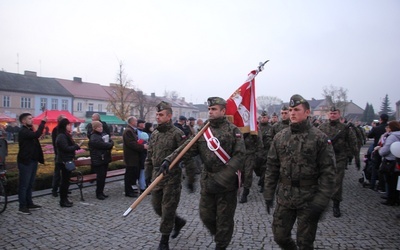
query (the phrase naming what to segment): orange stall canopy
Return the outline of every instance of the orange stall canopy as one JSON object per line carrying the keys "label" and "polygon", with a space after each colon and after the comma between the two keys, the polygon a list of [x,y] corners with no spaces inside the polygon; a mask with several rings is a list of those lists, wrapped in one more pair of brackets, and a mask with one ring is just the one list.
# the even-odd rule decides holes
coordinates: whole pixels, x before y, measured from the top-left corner
{"label": "orange stall canopy", "polygon": [[46,115],[47,117],[46,127],[48,125],[50,133],[53,129],[53,128],[57,126],[57,119],[60,115],[64,115],[71,123],[81,123],[86,121],[82,119],[80,119],[72,115],[69,111],[63,110],[62,111],[58,110],[49,110],[45,111],[39,115],[33,118],[33,124],[39,125],[42,120]]}
{"label": "orange stall canopy", "polygon": [[13,118],[6,115],[4,113],[0,113],[0,122],[15,122],[16,120],[16,118]]}

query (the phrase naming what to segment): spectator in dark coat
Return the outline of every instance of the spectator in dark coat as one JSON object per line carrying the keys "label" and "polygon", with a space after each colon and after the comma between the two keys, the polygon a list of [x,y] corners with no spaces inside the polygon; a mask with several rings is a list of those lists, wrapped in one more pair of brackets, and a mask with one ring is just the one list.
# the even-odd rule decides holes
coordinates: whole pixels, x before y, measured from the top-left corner
{"label": "spectator in dark coat", "polygon": [[138,179],[140,175],[140,154],[149,148],[147,144],[142,145],[138,143],[137,121],[136,117],[132,116],[128,118],[128,125],[123,133],[123,143],[124,159],[126,166],[126,171],[124,179],[125,187],[125,196],[132,197],[137,197],[137,194],[133,191],[132,185],[136,185]]}
{"label": "spectator in dark coat", "polygon": [[[374,138],[374,142],[370,147],[369,152],[372,152],[375,147],[378,146],[378,143],[381,136],[386,132],[386,128],[387,124],[389,118],[387,114],[381,114],[380,117],[380,124],[372,128],[368,134],[368,138]],[[378,176],[378,172],[379,166],[380,166],[382,161],[382,157],[377,153],[373,153],[371,154],[371,158],[373,165],[373,166],[371,170],[371,176],[370,187],[373,191],[375,188],[376,181],[379,177],[380,180],[378,189],[383,190],[386,188],[382,185],[386,182],[383,180],[383,176]]]}
{"label": "spectator in dark coat", "polygon": [[75,151],[80,149],[80,146],[74,142],[71,135],[72,129],[72,125],[68,119],[64,118],[59,122],[58,127],[58,134],[56,138],[57,157],[56,160],[57,164],[60,164],[61,172],[60,200],[60,207],[72,207],[73,203],[68,198],[69,181],[71,172],[66,169],[65,163],[69,161],[73,161],[75,157]]}
{"label": "spectator in dark coat", "polygon": [[[94,121],[98,121],[102,123],[103,127],[103,132],[111,136],[110,130],[109,127],[106,122],[101,121],[100,118],[100,114],[96,113],[93,113],[92,118],[92,122]],[[93,123],[89,123],[86,128],[87,130],[87,136],[89,140],[93,131],[92,124]]]}
{"label": "spectator in dark coat", "polygon": [[[54,161],[55,161],[54,172],[52,182],[52,195],[55,197],[59,196],[58,195],[58,189],[60,185],[61,177],[61,169],[62,165],[58,164],[56,160],[57,154],[56,140],[58,133],[58,124],[57,126],[53,128],[51,135],[52,139],[52,143],[55,156]],[[57,118],[57,122],[59,123],[62,119],[67,118],[63,115],[59,115]]]}
{"label": "spectator in dark coat", "polygon": [[98,200],[103,200],[109,196],[104,194],[105,181],[107,173],[108,165],[111,161],[111,151],[113,147],[114,143],[110,138],[109,135],[103,132],[103,127],[102,123],[98,121],[92,122],[93,132],[90,138],[89,143],[91,162],[92,168],[96,174],[96,196]]}
{"label": "spectator in dark coat", "polygon": [[37,130],[34,132],[32,127],[33,119],[32,115],[29,113],[24,113],[19,116],[19,120],[22,125],[19,131],[18,136],[19,149],[17,159],[19,174],[19,186],[18,190],[19,208],[19,213],[26,214],[31,214],[29,210],[36,210],[42,207],[34,204],[32,200],[32,190],[38,166],[38,162],[44,164],[44,158],[42,149],[38,139],[42,135],[47,118],[45,115]]}

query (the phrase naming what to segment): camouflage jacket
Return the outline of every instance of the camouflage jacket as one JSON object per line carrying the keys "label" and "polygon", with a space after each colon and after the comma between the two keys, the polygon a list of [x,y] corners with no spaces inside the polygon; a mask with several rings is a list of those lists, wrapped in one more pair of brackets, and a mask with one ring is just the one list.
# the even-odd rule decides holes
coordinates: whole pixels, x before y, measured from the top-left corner
{"label": "camouflage jacket", "polygon": [[[145,162],[145,174],[146,178],[152,177],[152,181],[156,178],[160,166],[165,158],[175,150],[181,145],[183,144],[186,138],[184,133],[180,129],[176,127],[171,123],[162,124],[157,127],[152,134],[150,138],[149,145],[147,152],[147,156]],[[162,187],[169,181],[181,182],[181,168],[175,166],[170,172],[167,176],[165,176],[158,186],[155,189]]]}
{"label": "camouflage jacket", "polygon": [[265,154],[263,145],[262,140],[260,135],[256,135],[246,134],[244,136],[244,140],[246,151],[246,157],[254,157],[253,159],[257,161],[258,162],[265,162],[266,158],[266,154]]}
{"label": "camouflage jacket", "polygon": [[[334,121],[331,121],[324,123],[319,126],[319,129],[325,133],[329,138],[331,140],[335,139],[333,146],[335,154],[336,162],[340,161],[347,160],[347,156],[349,152],[354,156],[358,156],[357,138],[355,133],[351,127],[346,128],[346,124],[341,123],[338,119]],[[339,137],[336,136],[339,134]],[[340,131],[344,131],[340,133]]]}
{"label": "camouflage jacket", "polygon": [[259,126],[259,133],[262,139],[264,149],[266,153],[267,154],[269,147],[267,136],[268,131],[270,130],[272,126],[271,127],[270,123],[260,123]]}
{"label": "camouflage jacket", "polygon": [[266,171],[264,196],[265,200],[273,200],[276,189],[277,202],[282,205],[292,208],[302,208],[311,203],[324,207],[328,205],[335,188],[335,162],[333,149],[326,134],[314,127],[308,120],[300,123],[290,124],[289,128],[284,129],[275,136],[268,154],[267,167]]}
{"label": "camouflage jacket", "polygon": [[[199,138],[187,152],[185,155],[185,159],[188,157],[193,157],[199,155],[204,165],[201,180],[202,191],[216,193],[220,192],[231,191],[237,188],[237,176],[235,172],[243,169],[245,153],[245,146],[242,134],[238,128],[224,117],[216,119],[209,120],[212,133],[219,141],[221,146],[231,158],[227,164],[225,164],[218,158],[214,152],[210,150],[203,135]],[[215,174],[226,173],[226,177],[231,179],[224,185],[214,183]],[[165,159],[172,161],[183,149],[186,145],[190,143],[191,139],[188,139],[185,143]],[[210,184],[212,181],[213,185]]]}
{"label": "camouflage jacket", "polygon": [[289,127],[289,121],[291,120],[287,119],[289,120],[283,120],[278,122],[271,126],[271,127],[268,131],[266,137],[268,145],[268,149],[269,149],[275,135],[279,132],[285,128]]}

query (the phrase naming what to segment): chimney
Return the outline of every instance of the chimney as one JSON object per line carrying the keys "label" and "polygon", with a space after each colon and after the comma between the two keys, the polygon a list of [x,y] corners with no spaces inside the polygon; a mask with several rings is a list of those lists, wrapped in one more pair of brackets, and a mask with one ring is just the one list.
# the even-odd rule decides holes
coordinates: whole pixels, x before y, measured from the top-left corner
{"label": "chimney", "polygon": [[82,78],[80,77],[73,77],[73,81],[75,82],[82,83]]}
{"label": "chimney", "polygon": [[32,76],[36,77],[37,76],[37,72],[31,71],[29,71],[25,70],[24,73],[24,75],[28,76]]}
{"label": "chimney", "polygon": [[151,92],[151,97],[154,98],[156,97],[154,91],[152,94]]}

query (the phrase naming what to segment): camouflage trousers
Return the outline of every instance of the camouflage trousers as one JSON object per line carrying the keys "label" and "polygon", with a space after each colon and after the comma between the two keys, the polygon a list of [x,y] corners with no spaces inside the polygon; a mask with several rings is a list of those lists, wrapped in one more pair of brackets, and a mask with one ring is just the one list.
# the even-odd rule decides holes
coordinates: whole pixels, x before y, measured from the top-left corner
{"label": "camouflage trousers", "polygon": [[151,197],[152,205],[157,215],[161,216],[160,232],[163,234],[170,234],[172,231],[175,222],[176,210],[178,206],[180,200],[181,190],[181,183],[172,184],[168,183],[168,185],[165,185],[162,189],[154,190],[153,189]]}
{"label": "camouflage trousers", "polygon": [[237,202],[237,190],[227,192],[212,194],[202,191],[200,201],[199,207],[200,217],[202,221],[206,227],[215,238],[216,246],[224,249],[228,246],[231,240],[233,234],[234,226],[234,216],[236,208]]}
{"label": "camouflage trousers", "polygon": [[335,187],[335,191],[332,197],[332,200],[335,201],[341,202],[342,201],[343,185],[343,181],[345,173],[345,169],[347,165],[347,160],[345,159],[336,162],[336,168],[335,183],[336,181]]}
{"label": "camouflage trousers", "polygon": [[185,162],[185,172],[188,179],[188,183],[191,184],[195,183],[195,177],[197,169],[197,165],[194,159],[195,158],[191,158],[191,159]]}
{"label": "camouflage trousers", "polygon": [[243,187],[250,189],[252,185],[253,175],[253,170],[256,164],[255,157],[254,153],[253,155],[246,155],[244,168],[244,172],[242,174],[243,181],[242,179]]}
{"label": "camouflage trousers", "polygon": [[[293,209],[277,204],[274,213],[273,218],[272,229],[275,241],[282,249],[287,250],[303,250],[314,249],[313,244],[315,240],[318,223],[318,221],[312,221],[308,220],[310,213],[307,209]],[[297,225],[296,242],[292,239],[291,234],[292,228],[297,218]]]}

